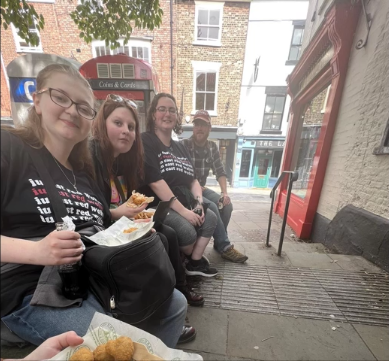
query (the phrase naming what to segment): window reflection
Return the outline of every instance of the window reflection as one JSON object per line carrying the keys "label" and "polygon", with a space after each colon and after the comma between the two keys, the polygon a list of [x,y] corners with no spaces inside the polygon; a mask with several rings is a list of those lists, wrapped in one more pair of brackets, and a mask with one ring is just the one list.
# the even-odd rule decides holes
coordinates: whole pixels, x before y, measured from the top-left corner
{"label": "window reflection", "polygon": [[317,146],[322,126],[322,122],[324,117],[325,102],[327,101],[326,93],[328,88],[326,88],[309,102],[306,107],[301,120],[302,123],[300,139],[296,146],[299,147],[297,160],[295,162],[295,169],[298,173],[299,177],[297,181],[293,183],[293,188],[292,192],[299,197],[303,199],[305,198],[307,191],[315,157],[320,157],[320,154],[316,154]]}

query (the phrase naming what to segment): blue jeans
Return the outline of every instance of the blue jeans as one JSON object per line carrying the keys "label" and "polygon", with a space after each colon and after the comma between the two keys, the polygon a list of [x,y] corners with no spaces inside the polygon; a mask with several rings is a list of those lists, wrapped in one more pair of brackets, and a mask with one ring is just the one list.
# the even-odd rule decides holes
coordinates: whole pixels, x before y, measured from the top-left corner
{"label": "blue jeans", "polygon": [[217,224],[213,234],[214,242],[214,248],[220,253],[226,251],[232,247],[232,245],[229,239],[227,234],[226,229],[220,216],[220,214],[217,205],[212,201],[205,197],[203,192],[203,201],[209,203],[209,209],[211,209],[217,216]]}
{"label": "blue jeans", "polygon": [[[227,228],[230,221],[231,216],[233,209],[232,202],[228,205],[223,207],[223,209],[221,213],[219,212],[220,216],[225,227],[226,232],[227,232]],[[218,200],[220,199],[221,195],[208,188],[205,188],[202,193],[204,197],[216,204],[217,207],[218,205]]]}
{"label": "blue jeans", "polygon": [[[51,337],[71,330],[75,331],[78,335],[83,336],[87,333],[89,325],[93,317],[95,312],[106,313],[93,295],[89,294],[88,299],[82,302],[82,307],[56,308],[37,306],[30,306],[32,295],[26,296],[23,300],[21,307],[1,319],[11,331],[21,338],[35,345],[39,345],[47,339]],[[147,321],[147,323],[136,326],[158,337],[169,347],[174,348],[182,332],[187,309],[187,302],[185,297],[175,289],[171,296]]]}

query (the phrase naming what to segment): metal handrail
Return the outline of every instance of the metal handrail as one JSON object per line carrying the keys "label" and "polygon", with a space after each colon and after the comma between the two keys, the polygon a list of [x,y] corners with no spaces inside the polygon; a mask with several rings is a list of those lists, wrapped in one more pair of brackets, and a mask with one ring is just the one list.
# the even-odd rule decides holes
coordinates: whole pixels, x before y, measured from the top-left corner
{"label": "metal handrail", "polygon": [[285,230],[287,219],[288,210],[289,206],[292,187],[293,182],[295,182],[298,178],[298,172],[288,171],[283,171],[276,183],[273,187],[270,193],[270,197],[272,198],[269,219],[268,229],[266,243],[266,247],[270,247],[269,243],[271,226],[273,209],[275,192],[279,185],[282,181],[286,174],[289,174],[288,188],[283,220],[280,237],[280,239],[277,256],[281,256],[282,247],[283,243]]}

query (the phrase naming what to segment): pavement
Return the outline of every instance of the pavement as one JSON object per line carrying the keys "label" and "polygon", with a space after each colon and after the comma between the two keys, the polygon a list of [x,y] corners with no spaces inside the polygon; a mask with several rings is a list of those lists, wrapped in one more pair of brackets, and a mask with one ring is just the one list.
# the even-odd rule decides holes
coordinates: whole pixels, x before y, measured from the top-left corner
{"label": "pavement", "polygon": [[[269,190],[250,189],[246,190],[230,188],[228,192],[233,202],[234,209],[228,230],[230,239],[237,249],[250,257],[246,264],[236,264],[223,260],[212,247],[212,239],[204,254],[220,272],[216,277],[208,279],[198,277],[193,280],[196,290],[204,294],[206,301],[204,307],[188,307],[187,322],[197,329],[196,340],[181,346],[186,351],[201,354],[204,360],[389,360],[389,278],[387,273],[360,256],[333,254],[321,244],[314,244],[299,241],[287,225],[281,257],[277,256],[277,252],[282,220],[277,214],[273,216],[269,248],[265,244],[270,206]],[[29,349],[18,350],[2,347],[2,357],[22,357]]]}
{"label": "pavement", "polygon": [[273,216],[269,249],[265,244],[270,206],[269,190],[242,191],[231,188],[228,192],[233,202],[234,210],[228,230],[230,240],[235,244],[235,248],[249,256],[249,260],[242,265],[223,260],[209,244],[205,255],[219,271],[219,275],[211,279],[197,279],[197,291],[204,293],[206,300],[204,308],[188,307],[188,323],[197,328],[196,340],[181,346],[184,350],[201,354],[204,360],[389,360],[389,281],[388,274],[362,257],[333,254],[321,244],[304,243],[296,239],[292,230],[287,225],[281,258],[277,254],[282,219],[277,215]]}

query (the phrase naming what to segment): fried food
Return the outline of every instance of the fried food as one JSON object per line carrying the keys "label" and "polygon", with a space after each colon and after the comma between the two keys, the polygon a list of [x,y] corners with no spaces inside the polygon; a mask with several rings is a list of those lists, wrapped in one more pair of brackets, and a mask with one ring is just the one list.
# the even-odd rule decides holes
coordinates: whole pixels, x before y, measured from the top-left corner
{"label": "fried food", "polygon": [[94,356],[93,354],[88,348],[84,347],[75,352],[70,358],[69,361],[94,361]]}
{"label": "fried food", "polygon": [[150,212],[145,211],[141,212],[134,217],[135,221],[137,219],[149,219],[153,217],[154,213],[155,212]]}
{"label": "fried food", "polygon": [[126,229],[122,232],[127,234],[130,233],[131,233],[139,229],[135,227],[131,227],[131,228]]}
{"label": "fried food", "polygon": [[144,195],[140,193],[133,191],[131,196],[128,200],[127,202],[127,206],[130,207],[135,208],[140,206],[144,204],[145,203],[150,203],[154,201],[154,197],[147,197]]}
{"label": "fried food", "polygon": [[122,336],[118,338],[119,339],[109,341],[106,343],[105,348],[106,352],[110,354],[110,355],[114,357],[115,361],[129,361],[131,360],[135,350],[135,347],[130,337]]}
{"label": "fried food", "polygon": [[97,361],[115,361],[115,360],[114,356],[110,355],[106,350],[106,344],[105,344],[98,346],[93,352],[94,360]]}

